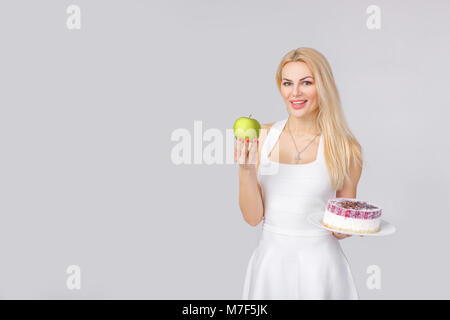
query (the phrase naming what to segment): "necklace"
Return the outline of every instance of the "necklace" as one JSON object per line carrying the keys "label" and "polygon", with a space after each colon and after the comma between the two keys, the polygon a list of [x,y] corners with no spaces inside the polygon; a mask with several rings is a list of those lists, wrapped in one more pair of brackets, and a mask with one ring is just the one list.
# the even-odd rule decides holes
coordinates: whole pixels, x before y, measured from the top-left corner
{"label": "necklace", "polygon": [[296,145],[294,138],[289,128],[289,126],[288,125],[288,130],[290,134],[293,141],[295,147],[297,151],[297,155],[295,159],[297,164],[299,164],[297,163],[301,160],[300,155],[300,153],[304,151],[314,140],[317,136],[318,135],[314,136],[314,137],[303,150],[299,152]]}

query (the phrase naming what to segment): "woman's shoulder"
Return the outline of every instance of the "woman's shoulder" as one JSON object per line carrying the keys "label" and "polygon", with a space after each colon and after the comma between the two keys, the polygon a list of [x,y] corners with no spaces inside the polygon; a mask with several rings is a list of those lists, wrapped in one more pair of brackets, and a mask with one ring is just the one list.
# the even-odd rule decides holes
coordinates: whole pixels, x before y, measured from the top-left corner
{"label": "woman's shoulder", "polygon": [[271,122],[273,123],[261,124],[261,128],[264,129],[266,129],[268,132],[270,129],[276,122]]}
{"label": "woman's shoulder", "polygon": [[276,123],[274,122],[266,124],[261,124],[261,128],[263,128],[270,129],[273,125],[274,124]]}
{"label": "woman's shoulder", "polygon": [[271,122],[273,123],[261,124],[260,137],[260,142],[267,136],[271,128],[275,123],[276,122]]}

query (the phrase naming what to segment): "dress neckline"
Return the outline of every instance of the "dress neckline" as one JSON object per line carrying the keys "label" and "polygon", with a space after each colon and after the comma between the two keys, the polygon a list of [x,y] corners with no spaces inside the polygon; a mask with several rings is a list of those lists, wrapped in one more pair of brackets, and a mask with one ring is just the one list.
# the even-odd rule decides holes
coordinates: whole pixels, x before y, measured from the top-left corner
{"label": "dress neckline", "polygon": [[[319,143],[315,159],[314,161],[307,163],[300,164],[282,163],[271,160],[269,156],[275,145],[278,141],[285,126],[286,126],[287,122],[288,119],[284,119],[274,125],[274,128],[276,124],[276,128],[278,132],[275,132],[276,136],[274,136],[273,141],[274,142],[269,145],[269,149],[266,155],[266,159],[270,162],[278,165],[289,166],[305,166],[317,164],[322,151],[322,134],[319,135]],[[273,128],[269,129],[272,131]]]}

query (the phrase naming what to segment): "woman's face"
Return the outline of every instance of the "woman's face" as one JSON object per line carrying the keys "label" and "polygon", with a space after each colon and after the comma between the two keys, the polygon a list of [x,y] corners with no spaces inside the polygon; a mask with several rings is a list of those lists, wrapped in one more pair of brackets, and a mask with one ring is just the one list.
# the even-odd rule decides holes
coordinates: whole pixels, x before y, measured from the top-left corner
{"label": "woman's face", "polygon": [[[317,109],[317,93],[315,83],[312,73],[306,63],[302,62],[289,62],[282,68],[281,90],[281,94],[287,106],[289,114],[298,118],[313,115]],[[307,102],[299,104],[293,101],[305,100]]]}

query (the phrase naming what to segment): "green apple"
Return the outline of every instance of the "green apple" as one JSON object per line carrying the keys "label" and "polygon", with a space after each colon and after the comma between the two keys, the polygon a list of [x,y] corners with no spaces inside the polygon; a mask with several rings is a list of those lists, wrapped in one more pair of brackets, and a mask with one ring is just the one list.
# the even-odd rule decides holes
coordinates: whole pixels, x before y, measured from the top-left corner
{"label": "green apple", "polygon": [[241,138],[244,140],[248,139],[247,138],[251,141],[258,138],[259,136],[260,129],[261,127],[259,122],[255,119],[251,118],[251,114],[247,117],[241,117],[236,120],[233,127],[235,137],[237,138]]}

